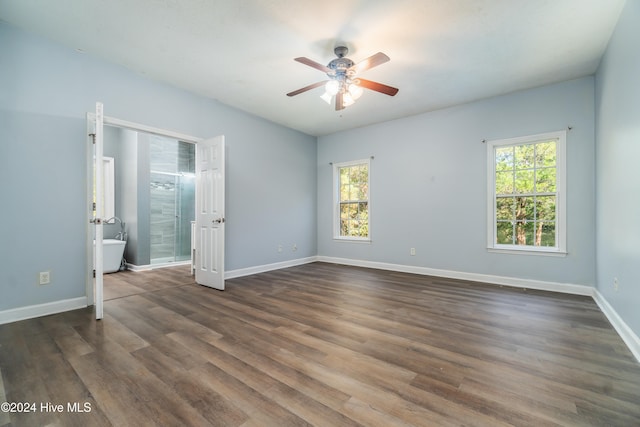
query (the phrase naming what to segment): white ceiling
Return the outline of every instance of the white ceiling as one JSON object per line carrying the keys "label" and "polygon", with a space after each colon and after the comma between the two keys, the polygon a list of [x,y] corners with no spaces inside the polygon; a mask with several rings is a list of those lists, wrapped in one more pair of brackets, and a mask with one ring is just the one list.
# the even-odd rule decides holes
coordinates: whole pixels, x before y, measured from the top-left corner
{"label": "white ceiling", "polygon": [[[0,0],[0,19],[82,51],[121,65],[143,75],[205,96],[311,135],[323,135],[523,89],[594,74],[626,0],[107,0]],[[364,72],[362,77],[400,88],[395,98],[367,90],[355,105],[338,112],[319,98],[324,89],[318,88],[291,98],[284,94],[326,78],[322,72],[294,61],[295,57],[304,56],[326,65],[334,57],[333,48],[342,43],[350,49],[348,57],[357,62],[379,51],[386,53],[392,61]]]}

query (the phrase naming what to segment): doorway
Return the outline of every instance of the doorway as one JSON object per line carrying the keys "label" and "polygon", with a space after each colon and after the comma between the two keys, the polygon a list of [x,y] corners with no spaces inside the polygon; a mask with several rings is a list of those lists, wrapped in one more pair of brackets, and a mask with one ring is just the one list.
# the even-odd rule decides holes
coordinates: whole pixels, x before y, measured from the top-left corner
{"label": "doorway", "polygon": [[[224,135],[204,140],[175,132],[163,130],[110,117],[104,116],[102,103],[97,102],[95,113],[87,113],[87,140],[92,148],[87,151],[87,190],[88,222],[86,238],[87,257],[86,280],[87,305],[96,304],[96,319],[103,319],[104,230],[110,219],[105,217],[103,192],[105,188],[103,180],[104,144],[105,129],[115,129],[119,131],[143,135],[148,138],[159,137],[173,138],[188,144],[198,144],[198,153],[194,155],[196,168],[194,193],[198,194],[194,201],[195,219],[194,223],[195,235],[194,249],[190,254],[194,260],[192,267],[197,283],[217,289],[224,290],[224,199],[225,179],[224,166],[225,160]],[[116,193],[128,195],[130,189],[116,189]],[[151,174],[147,173],[146,189],[150,190]],[[176,172],[179,177],[184,176],[190,172]],[[137,179],[133,185],[139,186],[141,181]],[[130,149],[132,144],[122,144]]]}

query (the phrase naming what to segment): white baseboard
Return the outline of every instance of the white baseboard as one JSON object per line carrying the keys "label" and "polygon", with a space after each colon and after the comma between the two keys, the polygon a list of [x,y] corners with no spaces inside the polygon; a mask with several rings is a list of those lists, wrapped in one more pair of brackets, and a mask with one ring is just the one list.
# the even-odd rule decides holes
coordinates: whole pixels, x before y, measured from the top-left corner
{"label": "white baseboard", "polygon": [[561,283],[492,275],[454,271],[415,266],[378,262],[321,256],[317,256],[317,260],[323,262],[386,270],[417,274],[487,283],[521,288],[542,290],[589,296],[593,296],[594,288],[589,286],[573,284]]}
{"label": "white baseboard", "polygon": [[292,260],[269,264],[256,266],[233,270],[225,271],[225,279],[231,279],[255,274],[291,267],[311,263],[319,260],[317,256],[313,256],[311,257],[301,258]]}
{"label": "white baseboard", "polygon": [[4,324],[27,319],[44,316],[87,307],[87,296],[57,301],[48,303],[40,304],[0,311],[0,324]]}
{"label": "white baseboard", "polygon": [[639,363],[640,361],[640,339],[631,329],[618,314],[599,291],[595,290],[593,298],[597,304],[613,326],[634,356]]}
{"label": "white baseboard", "polygon": [[163,268],[167,268],[185,265],[191,265],[190,259],[185,261],[180,261],[163,263],[142,265],[136,265],[128,263],[126,265],[128,270],[136,272],[147,271]]}

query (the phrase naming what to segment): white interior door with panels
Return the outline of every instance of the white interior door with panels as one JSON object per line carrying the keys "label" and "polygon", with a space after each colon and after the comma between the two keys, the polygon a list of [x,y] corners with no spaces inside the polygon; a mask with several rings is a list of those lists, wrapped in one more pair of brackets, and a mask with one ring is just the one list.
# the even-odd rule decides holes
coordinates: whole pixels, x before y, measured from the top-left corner
{"label": "white interior door with panels", "polygon": [[219,136],[201,142],[196,145],[196,190],[195,273],[197,283],[224,291],[224,251],[225,229],[225,153],[224,136]]}

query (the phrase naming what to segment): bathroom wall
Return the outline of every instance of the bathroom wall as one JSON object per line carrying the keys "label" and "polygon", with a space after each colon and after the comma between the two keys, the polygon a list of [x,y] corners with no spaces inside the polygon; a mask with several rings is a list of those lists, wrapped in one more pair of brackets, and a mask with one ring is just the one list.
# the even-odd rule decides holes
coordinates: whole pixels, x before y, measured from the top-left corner
{"label": "bathroom wall", "polygon": [[[124,256],[129,264],[140,265],[148,265],[150,257],[150,237],[149,174],[149,141],[145,138],[140,138],[138,132],[127,129],[110,126],[104,126],[104,155],[114,157],[115,167],[115,215],[125,223],[125,231],[127,235],[127,243]],[[104,225],[104,238],[113,238],[121,231],[120,223]]]}
{"label": "bathroom wall", "polygon": [[[0,320],[16,315],[15,309],[68,301],[75,303],[85,295],[86,241],[89,231],[87,213],[87,158],[86,113],[94,110],[96,101],[103,102],[107,116],[203,138],[224,134],[227,143],[226,230],[226,249],[225,266],[227,271],[308,257],[316,255],[316,138],[281,126],[206,98],[150,80],[123,68],[0,22],[0,177],[3,205],[0,211],[0,238],[9,244],[0,245]],[[42,286],[38,284],[39,271],[51,271],[51,284]],[[297,251],[276,251],[279,244],[288,245],[297,244]],[[127,220],[130,233],[137,224]]]}

